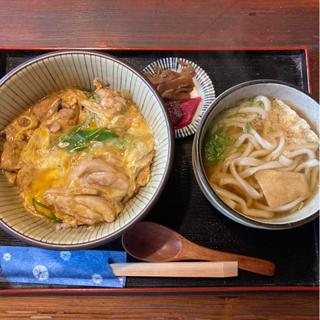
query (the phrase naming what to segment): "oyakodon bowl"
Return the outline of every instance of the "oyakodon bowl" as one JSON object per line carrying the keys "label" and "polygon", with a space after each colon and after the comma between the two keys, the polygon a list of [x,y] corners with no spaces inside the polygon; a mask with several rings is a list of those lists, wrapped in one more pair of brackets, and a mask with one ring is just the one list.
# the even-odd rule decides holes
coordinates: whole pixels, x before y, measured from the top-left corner
{"label": "oyakodon bowl", "polygon": [[[40,246],[55,249],[82,249],[100,245],[120,236],[125,230],[144,216],[151,208],[157,200],[168,178],[172,164],[174,136],[171,125],[161,99],[146,78],[133,68],[115,57],[95,52],[81,51],[62,51],[45,54],[21,64],[2,78],[0,82],[0,131],[30,106],[41,98],[53,92],[71,87],[92,88],[92,80],[97,79],[110,84],[111,88],[121,91],[126,90],[131,92],[133,100],[146,120],[153,133],[155,140],[155,156],[153,161],[149,183],[139,191],[126,205],[124,210],[113,223],[104,223],[94,226],[80,226],[76,228],[57,229],[56,225],[47,219],[35,216],[27,212],[22,205],[22,199],[17,188],[10,186],[5,176],[1,173],[0,180],[0,225],[3,229],[19,239]],[[1,153],[3,144],[3,138],[1,144]]]}
{"label": "oyakodon bowl", "polygon": [[281,216],[270,219],[255,218],[242,215],[225,204],[213,190],[208,181],[204,168],[202,157],[202,150],[205,136],[210,126],[219,113],[228,108],[233,106],[242,99],[251,98],[259,95],[263,95],[288,101],[293,106],[295,111],[308,122],[313,130],[319,135],[319,121],[320,111],[319,104],[307,94],[292,85],[283,82],[263,79],[264,80],[255,80],[242,83],[231,88],[219,95],[205,114],[202,119],[194,139],[192,154],[193,168],[197,182],[209,202],[219,211],[229,218],[245,226],[263,229],[277,230],[293,228],[304,224],[316,218],[318,215],[320,196],[319,191],[310,198],[303,208],[291,214]]}

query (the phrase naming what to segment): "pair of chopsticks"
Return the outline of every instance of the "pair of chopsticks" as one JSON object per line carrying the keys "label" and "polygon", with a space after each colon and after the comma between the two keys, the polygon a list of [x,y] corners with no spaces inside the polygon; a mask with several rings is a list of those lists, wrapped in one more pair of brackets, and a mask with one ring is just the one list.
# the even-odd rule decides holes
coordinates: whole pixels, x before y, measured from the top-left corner
{"label": "pair of chopsticks", "polygon": [[238,261],[223,261],[221,262],[167,262],[153,263],[149,262],[135,263],[118,263],[110,264],[111,269],[116,276],[124,276],[147,277],[183,277],[206,278],[215,278],[234,277],[238,276]]}

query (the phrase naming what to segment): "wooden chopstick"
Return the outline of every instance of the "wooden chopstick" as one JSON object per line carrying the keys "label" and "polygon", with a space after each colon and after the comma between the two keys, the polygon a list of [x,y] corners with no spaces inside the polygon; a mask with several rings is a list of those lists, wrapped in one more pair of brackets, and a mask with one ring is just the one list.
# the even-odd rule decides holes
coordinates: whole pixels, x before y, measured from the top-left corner
{"label": "wooden chopstick", "polygon": [[146,262],[110,264],[112,270],[116,276],[124,276],[147,277],[183,277],[208,278],[215,277],[219,278],[228,277],[236,277],[238,274],[238,261],[224,261],[222,262],[173,262],[151,263]]}

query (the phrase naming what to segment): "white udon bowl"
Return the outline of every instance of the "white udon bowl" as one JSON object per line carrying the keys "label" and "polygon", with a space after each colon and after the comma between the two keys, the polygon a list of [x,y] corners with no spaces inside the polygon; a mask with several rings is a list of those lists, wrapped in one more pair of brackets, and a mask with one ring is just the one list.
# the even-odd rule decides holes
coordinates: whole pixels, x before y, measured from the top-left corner
{"label": "white udon bowl", "polygon": [[202,149],[204,138],[208,129],[217,115],[222,111],[234,105],[241,99],[254,97],[258,95],[264,95],[285,100],[294,106],[295,111],[301,116],[307,120],[313,130],[319,135],[319,121],[320,111],[319,104],[307,94],[303,92],[295,87],[283,82],[271,80],[254,80],[239,84],[227,90],[217,97],[202,119],[194,139],[193,146],[193,153],[192,155],[194,172],[198,183],[203,193],[212,205],[226,216],[237,222],[247,226],[256,228],[276,230],[293,228],[304,224],[314,219],[318,216],[320,197],[319,189],[307,203],[303,208],[291,214],[268,219],[255,218],[246,216],[239,213],[227,206],[215,193],[211,187],[205,173],[204,166],[202,160]]}
{"label": "white udon bowl", "polygon": [[[19,239],[40,246],[55,249],[81,249],[99,245],[118,237],[129,227],[143,217],[150,209],[158,198],[167,180],[172,164],[174,138],[172,128],[161,99],[144,76],[120,60],[111,56],[94,52],[82,51],[62,51],[45,54],[27,61],[11,71],[0,80],[0,131],[30,106],[39,99],[55,91],[76,86],[86,88],[92,88],[92,81],[97,78],[119,91],[128,90],[132,93],[134,101],[147,121],[154,135],[155,141],[155,157],[152,165],[150,181],[126,205],[123,213],[112,223],[105,223],[95,226],[82,226],[57,230],[56,225],[47,219],[37,217],[27,212],[24,208],[17,188],[10,186],[4,174],[0,174],[0,225],[3,229]],[[3,139],[2,138],[0,151],[2,152]]]}

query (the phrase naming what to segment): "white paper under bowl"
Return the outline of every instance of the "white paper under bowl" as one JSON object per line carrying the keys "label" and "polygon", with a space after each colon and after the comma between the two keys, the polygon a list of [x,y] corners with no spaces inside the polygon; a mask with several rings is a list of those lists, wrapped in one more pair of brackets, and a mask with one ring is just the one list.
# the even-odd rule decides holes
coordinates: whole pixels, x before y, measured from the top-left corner
{"label": "white paper under bowl", "polygon": [[283,215],[270,219],[265,219],[249,217],[241,214],[233,210],[222,201],[215,193],[211,187],[205,173],[201,152],[205,135],[215,117],[222,111],[236,104],[239,100],[247,98],[252,98],[259,95],[263,95],[288,101],[294,108],[296,112],[306,120],[319,136],[320,129],[319,125],[320,111],[319,104],[307,94],[295,87],[282,82],[271,80],[253,80],[235,86],[227,90],[217,97],[214,102],[203,117],[193,143],[193,156],[192,154],[194,172],[198,183],[202,191],[211,204],[219,211],[228,217],[237,222],[250,227],[265,229],[277,230],[293,228],[304,224],[316,218],[318,215],[320,199],[320,194],[318,190],[307,202],[303,208],[291,214]]}
{"label": "white paper under bowl", "polygon": [[[82,226],[57,230],[56,225],[47,219],[34,216],[25,210],[17,188],[9,185],[5,176],[1,172],[0,179],[0,225],[3,229],[19,239],[43,247],[57,249],[82,249],[100,245],[120,236],[125,230],[144,216],[156,202],[167,180],[172,164],[174,138],[172,129],[161,99],[144,76],[125,63],[114,57],[94,52],[82,51],[61,51],[46,54],[30,60],[22,64],[3,77],[0,82],[0,130],[1,130],[39,99],[55,91],[72,87],[92,88],[92,80],[97,79],[110,84],[111,88],[121,91],[128,90],[132,93],[135,102],[151,128],[155,139],[155,157],[152,165],[150,181],[126,205],[123,213],[112,223],[105,223],[95,226]],[[1,153],[4,140],[1,139]]]}

